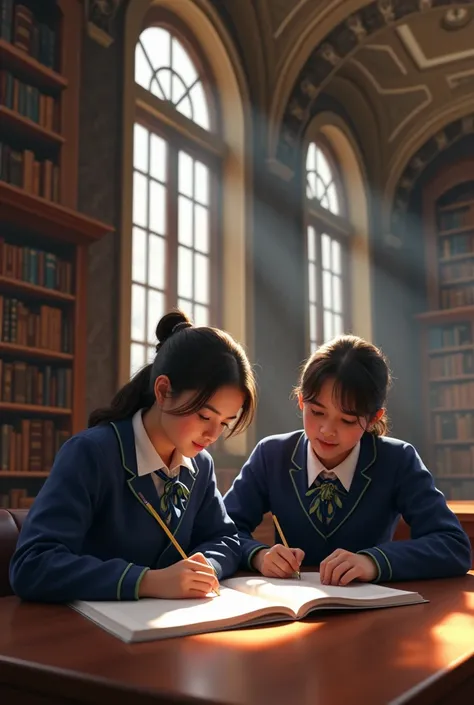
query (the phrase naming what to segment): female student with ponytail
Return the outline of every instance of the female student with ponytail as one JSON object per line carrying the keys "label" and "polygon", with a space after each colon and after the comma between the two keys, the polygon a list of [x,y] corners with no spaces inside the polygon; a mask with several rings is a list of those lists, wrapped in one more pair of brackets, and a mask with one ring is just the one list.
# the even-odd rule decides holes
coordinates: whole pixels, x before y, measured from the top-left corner
{"label": "female student with ponytail", "polygon": [[[319,566],[322,583],[345,585],[353,581],[382,581],[448,577],[466,573],[472,567],[470,542],[413,446],[406,442],[385,436],[387,424],[384,407],[391,376],[384,356],[374,345],[354,336],[341,336],[317,349],[304,367],[296,392],[303,419],[304,430],[267,438],[260,442],[224,499],[228,513],[237,526],[242,547],[242,567],[255,569],[268,577],[290,577],[302,564]],[[275,514],[290,548],[280,544],[269,547],[253,539],[252,533],[267,512]],[[410,541],[391,541],[401,515],[412,529]]]}
{"label": "female student with ponytail", "polygon": [[[201,597],[218,588],[218,580],[233,573],[239,564],[240,550],[236,528],[227,515],[216,485],[212,459],[205,449],[228,428],[230,436],[247,428],[255,411],[255,383],[251,367],[242,347],[223,331],[207,327],[194,327],[180,311],[165,315],[158,324],[156,333],[159,341],[154,362],[144,367],[117,393],[109,407],[91,413],[88,429],[71,438],[59,451],[50,474],[26,518],[10,568],[10,580],[14,591],[22,598],[37,601],[63,602],[77,600],[131,600],[143,597],[170,598]],[[164,521],[189,559],[183,560],[153,515],[153,508]]]}

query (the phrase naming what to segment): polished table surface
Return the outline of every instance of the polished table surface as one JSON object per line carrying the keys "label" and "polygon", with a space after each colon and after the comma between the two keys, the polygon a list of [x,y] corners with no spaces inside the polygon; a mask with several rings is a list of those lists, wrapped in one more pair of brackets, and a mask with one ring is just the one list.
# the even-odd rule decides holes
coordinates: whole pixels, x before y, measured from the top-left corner
{"label": "polished table surface", "polygon": [[152,703],[180,703],[236,705],[350,705],[424,704],[474,702],[474,577],[473,573],[462,578],[401,584],[396,587],[417,590],[431,602],[420,605],[355,612],[324,612],[302,622],[218,633],[131,645],[123,643],[66,606],[29,604],[12,597],[0,598],[0,701],[7,703],[128,703],[134,705]]}

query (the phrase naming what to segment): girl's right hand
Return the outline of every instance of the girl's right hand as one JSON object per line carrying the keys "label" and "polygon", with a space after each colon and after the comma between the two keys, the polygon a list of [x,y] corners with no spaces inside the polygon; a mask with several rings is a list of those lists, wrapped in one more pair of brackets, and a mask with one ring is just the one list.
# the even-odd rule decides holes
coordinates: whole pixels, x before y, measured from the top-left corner
{"label": "girl's right hand", "polygon": [[268,549],[263,549],[257,552],[253,558],[252,563],[254,568],[266,577],[289,578],[299,570],[305,554],[301,549],[295,548],[287,548],[281,544],[277,544]]}
{"label": "girl's right hand", "polygon": [[139,591],[139,597],[166,598],[170,599],[189,598],[203,598],[220,586],[213,568],[202,553],[197,553],[185,560],[181,560],[173,565],[163,569],[147,571],[140,582]]}

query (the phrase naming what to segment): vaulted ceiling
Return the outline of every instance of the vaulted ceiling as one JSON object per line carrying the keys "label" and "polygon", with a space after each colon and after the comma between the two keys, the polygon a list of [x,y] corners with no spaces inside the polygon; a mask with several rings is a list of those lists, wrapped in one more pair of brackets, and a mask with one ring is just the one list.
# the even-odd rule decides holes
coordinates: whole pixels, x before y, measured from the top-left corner
{"label": "vaulted ceiling", "polygon": [[461,131],[473,131],[474,95],[474,0],[455,4],[448,0],[285,0],[220,0],[235,21],[241,46],[249,64],[248,73],[255,82],[269,119],[268,153],[291,169],[298,145],[323,93],[337,100],[351,120],[364,152],[379,160],[379,180],[390,185],[391,197],[395,192],[411,158],[427,140],[437,138],[441,150],[449,143],[449,136],[442,130],[448,124],[457,123]]}

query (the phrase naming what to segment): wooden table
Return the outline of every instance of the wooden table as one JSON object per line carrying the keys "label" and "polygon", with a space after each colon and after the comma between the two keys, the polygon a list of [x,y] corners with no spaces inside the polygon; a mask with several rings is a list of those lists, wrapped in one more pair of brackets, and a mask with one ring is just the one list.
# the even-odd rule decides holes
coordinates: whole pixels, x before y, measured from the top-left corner
{"label": "wooden table", "polygon": [[0,702],[6,705],[73,705],[78,703],[144,705],[156,703],[243,705],[366,705],[470,705],[474,700],[474,573],[463,578],[399,585],[417,590],[430,600],[429,604],[361,612],[327,612],[304,622],[212,634],[132,645],[124,644],[65,606],[26,604],[12,597],[0,598]]}

